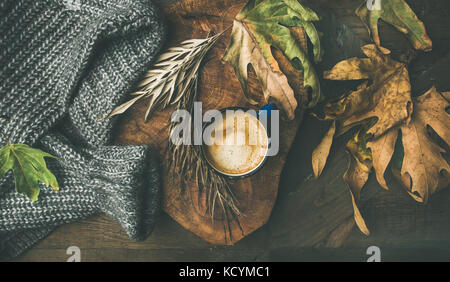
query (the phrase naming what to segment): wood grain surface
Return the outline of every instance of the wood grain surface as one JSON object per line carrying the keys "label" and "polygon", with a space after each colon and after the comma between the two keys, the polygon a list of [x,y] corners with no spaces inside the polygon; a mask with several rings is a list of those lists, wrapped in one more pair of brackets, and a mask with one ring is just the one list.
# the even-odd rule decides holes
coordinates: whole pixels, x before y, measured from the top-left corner
{"label": "wood grain surface", "polygon": [[[399,185],[393,185],[390,191],[383,190],[372,175],[362,193],[361,210],[372,233],[368,238],[351,225],[352,209],[350,196],[341,177],[348,160],[345,151],[345,136],[337,140],[332,150],[329,161],[320,180],[313,180],[310,161],[312,151],[328,128],[329,124],[319,122],[306,113],[287,158],[286,164],[280,178],[277,200],[268,223],[232,246],[216,246],[208,243],[184,228],[165,213],[161,214],[154,232],[145,242],[137,243],[129,239],[118,224],[104,216],[98,216],[84,221],[62,226],[22,257],[19,261],[65,261],[68,257],[65,250],[72,245],[81,248],[82,261],[326,261],[363,261],[367,259],[366,248],[372,245],[381,247],[383,261],[429,260],[450,260],[450,189],[443,190],[432,197],[428,205],[424,206],[413,201]],[[433,83],[441,90],[449,91],[450,64],[445,63],[450,57],[450,3],[446,0],[407,0],[410,5],[424,22],[434,45],[433,52],[419,55],[409,64],[413,92],[416,96]],[[338,61],[358,54],[361,45],[369,42],[368,33],[354,13],[355,8],[360,4],[361,0],[316,0],[308,2],[325,18],[319,25],[319,30],[324,33],[326,56],[323,63],[316,67],[320,71],[328,69]],[[407,40],[388,25],[381,23],[380,28],[383,46],[391,49],[397,60],[415,55]],[[322,81],[322,87],[330,99],[344,93],[351,85]],[[217,10],[210,11],[206,5],[198,14],[186,15],[194,21],[206,18],[215,26],[220,26],[218,17],[206,17]],[[227,80],[215,86],[219,92],[224,88],[239,91],[238,85]],[[167,12],[175,0],[154,0]],[[170,34],[182,33],[185,27],[170,25]],[[136,122],[135,132],[145,132]],[[163,120],[168,118],[162,114],[154,118]],[[206,25],[201,30],[206,33],[211,25]],[[153,136],[141,136],[146,141],[151,140]],[[186,33],[186,38],[192,37],[192,33]],[[226,41],[220,43],[222,49]]]}
{"label": "wood grain surface", "polygon": [[[276,199],[281,172],[304,113],[298,109],[295,121],[281,123],[280,134],[280,151],[275,157],[270,157],[262,169],[254,176],[233,182],[231,189],[236,198],[241,214],[234,218],[228,213],[229,222],[223,215],[221,208],[216,206],[214,222],[206,208],[207,190],[198,188],[195,179],[186,179],[186,175],[177,175],[168,168],[168,153],[169,133],[168,122],[173,112],[173,107],[158,113],[146,123],[143,118],[148,103],[144,102],[140,104],[124,117],[120,126],[118,144],[149,144],[159,152],[163,165],[163,210],[185,228],[210,243],[217,245],[232,245],[265,224],[269,218]],[[257,110],[267,104],[255,76],[250,78],[250,91],[255,99],[260,102],[258,106],[252,106],[245,98],[231,65],[224,63],[221,59],[230,40],[231,29],[228,30],[208,55],[200,72],[199,87],[199,99],[202,103],[203,112],[214,109],[218,110],[236,106]],[[169,24],[176,31],[171,33],[169,45],[173,46],[187,39],[207,37],[209,33],[219,33],[232,26],[234,18],[248,0],[185,0],[174,4],[164,11]],[[188,182],[184,190],[182,181]]]}

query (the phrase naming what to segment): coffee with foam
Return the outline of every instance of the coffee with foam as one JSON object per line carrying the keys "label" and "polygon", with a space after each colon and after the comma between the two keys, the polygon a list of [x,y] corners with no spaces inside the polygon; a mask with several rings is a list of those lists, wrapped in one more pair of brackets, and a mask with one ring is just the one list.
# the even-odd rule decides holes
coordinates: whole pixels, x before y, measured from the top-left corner
{"label": "coffee with foam", "polygon": [[262,124],[256,117],[249,113],[240,110],[238,111],[228,111],[222,115],[222,120],[217,120],[211,125],[213,126],[211,136],[207,145],[203,145],[203,149],[206,158],[210,165],[220,172],[232,176],[236,176],[248,174],[259,167],[264,160],[267,154],[269,145],[269,140],[266,130]]}

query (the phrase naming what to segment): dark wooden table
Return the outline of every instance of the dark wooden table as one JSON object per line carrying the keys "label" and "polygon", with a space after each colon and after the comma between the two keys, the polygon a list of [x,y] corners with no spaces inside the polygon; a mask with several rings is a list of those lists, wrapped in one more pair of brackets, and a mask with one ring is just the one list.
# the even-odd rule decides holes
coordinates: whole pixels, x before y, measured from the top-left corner
{"label": "dark wooden table", "polygon": [[[341,176],[348,164],[343,139],[337,140],[323,175],[319,180],[313,180],[310,162],[312,151],[329,125],[318,122],[308,115],[304,121],[298,133],[283,173],[276,205],[269,223],[232,247],[219,247],[211,245],[185,230],[165,214],[161,214],[154,233],[145,242],[137,243],[130,240],[117,224],[104,216],[97,216],[84,221],[60,227],[47,238],[18,260],[23,261],[65,261],[69,257],[66,253],[67,247],[76,246],[80,248],[82,261],[312,261],[365,261],[368,257],[366,251],[369,246],[378,246],[382,253],[382,260],[443,260],[450,261],[450,188],[434,195],[428,205],[423,206],[413,201],[402,188],[394,185],[390,191],[384,191],[376,182],[375,177],[371,177],[362,194],[361,210],[372,233],[368,238],[351,225],[352,209],[350,197]],[[422,54],[410,64],[410,69],[414,94],[419,94],[431,85],[430,78],[434,79],[440,90],[450,91],[450,6],[448,0],[409,0],[410,4],[424,22],[434,43],[433,53]],[[361,0],[316,0],[310,2],[317,9],[331,16],[331,20],[339,22],[324,35],[334,37],[333,33],[349,33],[348,38],[353,38],[355,42],[346,42],[346,49],[335,52],[329,47],[328,60],[317,69],[326,69],[339,60],[357,53],[360,45],[369,41],[367,31],[353,12]],[[404,37],[383,23],[381,29],[383,45],[393,50],[394,56],[405,59],[404,54],[411,55],[411,49]],[[329,85],[325,82],[324,87],[327,95],[331,97],[342,93],[336,85]],[[163,7],[178,0],[153,0]],[[329,40],[330,44],[337,41]]]}

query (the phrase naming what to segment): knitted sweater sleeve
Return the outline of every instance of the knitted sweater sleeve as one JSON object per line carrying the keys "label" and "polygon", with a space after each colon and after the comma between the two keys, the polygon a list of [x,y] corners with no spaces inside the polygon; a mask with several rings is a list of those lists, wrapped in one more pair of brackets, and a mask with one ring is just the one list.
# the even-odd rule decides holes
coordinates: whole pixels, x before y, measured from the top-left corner
{"label": "knitted sweater sleeve", "polygon": [[[143,240],[151,233],[158,208],[160,189],[158,165],[153,151],[145,146],[112,146],[115,118],[99,123],[96,118],[104,116],[125,99],[161,48],[165,35],[165,28],[153,5],[147,0],[105,0],[69,1],[73,6],[63,6],[66,1],[46,0],[46,10],[38,15],[35,24],[36,28],[51,30],[53,25],[61,24],[61,17],[73,17],[65,27],[65,32],[58,31],[57,37],[42,45],[38,53],[47,52],[52,53],[57,64],[51,72],[36,64],[30,75],[42,70],[49,79],[44,86],[46,92],[38,91],[33,98],[39,99],[33,105],[26,102],[13,104],[17,112],[2,109],[11,119],[1,125],[12,142],[35,145],[56,156],[58,161],[48,160],[49,167],[60,183],[60,192],[42,187],[38,203],[32,203],[14,191],[11,174],[0,181],[0,260],[17,256],[46,236],[55,226],[84,218],[102,212],[107,214],[119,223],[130,237],[137,240]],[[12,100],[8,93],[22,93],[13,82],[21,80],[13,74],[0,86],[0,92],[9,92],[0,97],[5,104]],[[11,13],[33,15],[32,1],[23,0],[10,9]],[[10,54],[12,58],[21,58],[23,52],[18,55]],[[19,64],[16,71],[21,73],[23,65]],[[27,61],[33,61],[32,55]],[[41,83],[40,79],[33,77],[37,81]]]}

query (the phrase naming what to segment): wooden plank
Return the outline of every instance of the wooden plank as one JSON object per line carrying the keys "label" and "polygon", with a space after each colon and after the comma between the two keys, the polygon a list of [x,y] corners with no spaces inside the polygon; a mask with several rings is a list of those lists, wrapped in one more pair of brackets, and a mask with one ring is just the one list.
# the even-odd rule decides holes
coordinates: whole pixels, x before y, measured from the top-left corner
{"label": "wooden plank", "polygon": [[[269,223],[272,240],[272,249],[304,247],[320,247],[327,246],[354,248],[362,248],[372,244],[379,246],[408,246],[417,251],[420,246],[438,246],[448,244],[450,236],[449,207],[447,203],[450,198],[450,190],[445,190],[433,196],[429,204],[424,206],[412,200],[394,180],[390,191],[383,190],[372,175],[362,193],[361,210],[372,233],[368,238],[355,228],[349,231],[348,216],[352,216],[351,204],[345,184],[341,180],[343,171],[346,169],[348,160],[345,156],[343,143],[348,137],[337,139],[329,162],[321,178],[316,181],[312,179],[312,169],[310,163],[311,152],[327,129],[326,125],[311,118],[306,118],[298,134],[286,165],[280,188],[279,198]],[[434,1],[434,6],[425,5],[425,13],[423,17],[430,34],[434,34],[436,39],[433,53],[420,54],[410,67],[413,88],[432,86],[426,81],[433,77],[436,83],[446,90],[450,68],[446,63],[450,47],[450,18],[441,16],[450,12],[450,4],[444,1]],[[382,28],[390,31],[383,34],[385,42],[393,49],[393,55],[398,57],[412,48],[397,31],[382,23]],[[327,89],[329,97],[344,93],[345,83],[323,82],[323,86]],[[329,5],[334,14],[341,15],[339,21],[346,22],[352,8],[344,5],[340,8],[332,7],[338,3],[334,2]],[[336,230],[349,232],[350,236],[346,239],[335,235]],[[365,36],[357,29],[351,29],[363,42]],[[330,205],[319,205],[313,204],[322,197]],[[436,34],[445,24],[447,33]],[[338,48],[329,45],[325,50],[332,52]],[[419,6],[427,1],[410,1]],[[333,42],[334,46],[349,40],[342,40]],[[332,56],[334,60],[338,59],[339,51]],[[326,34],[333,34],[336,32],[325,30]],[[345,32],[345,28],[340,28],[338,32]],[[329,238],[334,235],[335,242]],[[328,1],[316,1],[324,4]],[[415,91],[416,96],[421,91]],[[341,55],[348,56],[341,51]]]}
{"label": "wooden plank", "polygon": [[145,242],[136,242],[132,240],[122,231],[120,226],[105,216],[96,216],[87,220],[59,227],[48,237],[23,256],[16,260],[21,261],[65,261],[68,257],[65,252],[69,246],[79,246],[84,261],[152,261],[201,260],[203,256],[207,261],[215,259],[233,260],[250,256],[264,255],[266,249],[260,247],[269,245],[268,233],[263,230],[258,230],[232,247],[213,246],[185,229],[165,214],[160,215],[155,230]]}
{"label": "wooden plank", "polygon": [[[65,249],[69,246],[78,245],[86,261],[199,261],[271,260],[280,261],[365,261],[368,256],[364,253],[369,245],[381,246],[383,260],[401,261],[416,260],[449,260],[450,249],[449,190],[437,193],[425,207],[413,202],[398,185],[385,192],[372,177],[363,190],[361,208],[373,235],[366,237],[354,228],[347,239],[333,246],[342,246],[336,249],[323,248],[329,243],[330,234],[347,222],[352,213],[350,199],[340,176],[347,164],[346,154],[343,150],[343,140],[339,139],[330,157],[330,162],[325,169],[323,180],[313,181],[310,165],[311,152],[327,129],[327,124],[318,122],[307,116],[298,132],[281,178],[278,200],[268,224],[231,247],[214,247],[180,226],[167,215],[161,215],[154,232],[147,241],[140,243],[132,242],[116,223],[102,216],[60,227],[51,235],[23,257],[21,261],[66,261]],[[434,45],[434,52],[422,55],[413,62],[410,68],[413,83],[424,72],[439,74],[440,82],[450,75],[450,68],[444,64],[438,68],[430,68],[443,59],[450,49],[450,2],[445,0],[415,0],[408,1],[424,21]],[[316,0],[309,3],[320,9],[330,9],[339,21],[344,24],[363,42],[369,42],[367,31],[353,12],[359,0]],[[397,54],[408,52],[408,43],[400,34],[382,22],[382,40],[395,48]],[[326,86],[328,95],[340,95],[346,86],[338,84]],[[164,7],[177,0],[154,0]],[[352,56],[354,49],[346,55],[341,52],[340,56]],[[328,62],[328,66],[318,66],[326,70],[333,62]],[[330,55],[337,61],[339,53]]]}
{"label": "wooden plank", "polygon": [[[204,249],[205,250],[191,249],[158,249],[154,250],[138,249],[109,249],[102,248],[98,249],[82,249],[80,258],[82,262],[114,262],[118,261],[125,262],[169,262],[186,261],[190,262],[217,261],[228,261],[245,262],[266,260],[267,255],[260,250],[249,250],[245,252],[238,250]],[[66,249],[35,249],[33,252],[20,260],[22,262],[33,262],[37,261],[46,262],[65,262],[70,256],[66,254]]]}
{"label": "wooden plank", "polygon": [[[214,223],[204,204],[197,199],[206,199],[208,191],[199,189],[194,179],[185,179],[184,175],[176,175],[167,167],[168,159],[167,147],[169,142],[168,135],[168,120],[174,109],[169,109],[159,113],[146,124],[143,118],[147,103],[141,103],[138,107],[124,117],[120,127],[121,133],[117,143],[124,144],[150,144],[160,153],[160,157],[163,161],[163,189],[164,193],[163,205],[164,211],[184,227],[212,244],[219,244],[232,245],[259,228],[267,222],[275,202],[278,190],[279,179],[288,153],[304,113],[300,107],[296,114],[297,118],[290,122],[282,122],[280,129],[280,152],[275,156],[269,158],[261,171],[249,178],[232,182],[231,189],[236,197],[242,214],[228,222],[220,213],[221,209],[217,206]],[[231,28],[211,51],[201,72],[199,84],[199,93],[204,112],[213,109],[220,109],[238,106],[257,110],[265,104],[260,86],[255,76],[251,77],[250,90],[259,102],[259,106],[253,106],[245,99],[240,85],[231,66],[222,62],[221,59],[230,40]],[[205,38],[211,31],[218,33],[232,26],[235,16],[247,2],[247,0],[232,1],[228,0],[185,0],[176,3],[165,10],[170,26],[174,27],[169,41],[178,43],[189,38]],[[188,180],[186,191],[182,192],[182,182]]]}
{"label": "wooden plank", "polygon": [[[269,259],[273,261],[284,262],[366,262],[373,254],[367,255],[367,248],[372,245],[367,245],[361,248],[303,248],[294,248],[274,250],[270,254]],[[412,247],[382,247],[380,250],[380,258],[381,262],[448,262],[450,259],[450,245],[425,245]]]}

